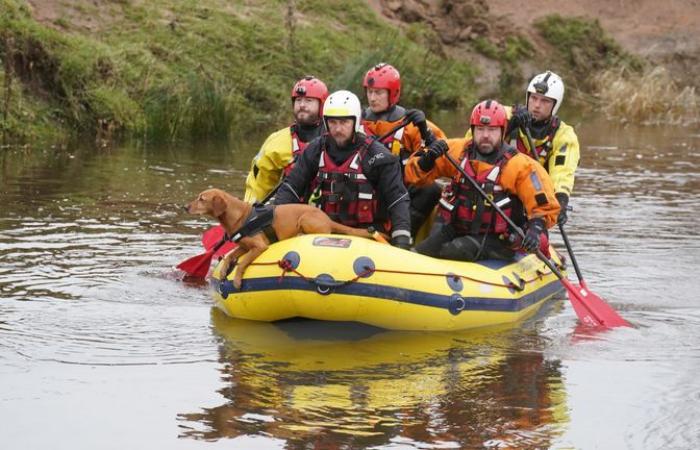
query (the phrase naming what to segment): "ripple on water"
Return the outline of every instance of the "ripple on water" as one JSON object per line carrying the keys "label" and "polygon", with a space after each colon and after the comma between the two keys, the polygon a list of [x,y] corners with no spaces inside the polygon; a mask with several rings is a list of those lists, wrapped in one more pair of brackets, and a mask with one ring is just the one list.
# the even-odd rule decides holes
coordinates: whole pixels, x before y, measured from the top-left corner
{"label": "ripple on water", "polygon": [[3,316],[3,345],[4,349],[31,360],[90,365],[136,365],[175,364],[211,361],[212,337],[207,327],[192,327],[188,325],[208,316],[208,309],[199,307],[166,307],[133,303],[108,306],[101,301],[88,302],[63,302],[59,304],[43,302],[24,302],[21,308],[12,308],[1,305]]}

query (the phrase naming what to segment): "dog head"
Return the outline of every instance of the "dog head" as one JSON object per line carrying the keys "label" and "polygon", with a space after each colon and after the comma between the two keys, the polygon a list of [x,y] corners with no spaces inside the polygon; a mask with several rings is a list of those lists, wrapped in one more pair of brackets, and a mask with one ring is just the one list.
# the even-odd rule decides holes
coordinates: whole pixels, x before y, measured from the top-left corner
{"label": "dog head", "polygon": [[225,198],[228,194],[221,190],[216,188],[203,191],[191,202],[183,208],[190,214],[205,215],[215,218],[218,218],[225,213],[227,206]]}

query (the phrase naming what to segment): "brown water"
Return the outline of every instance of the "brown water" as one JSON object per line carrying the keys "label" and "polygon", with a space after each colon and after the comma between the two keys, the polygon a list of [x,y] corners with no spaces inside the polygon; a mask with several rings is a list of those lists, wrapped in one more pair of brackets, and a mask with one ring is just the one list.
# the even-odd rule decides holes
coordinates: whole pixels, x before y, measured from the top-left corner
{"label": "brown water", "polygon": [[247,165],[263,136],[250,136],[251,145],[240,149],[221,146],[50,150],[32,152],[6,151],[0,156],[0,439],[4,449],[245,448],[629,448],[650,449],[691,448],[700,443],[700,316],[698,271],[700,267],[700,132],[688,129],[618,128],[601,121],[576,126],[584,146],[569,232],[589,285],[637,327],[590,336],[577,330],[576,316],[567,301],[551,303],[538,317],[511,328],[463,333],[399,333],[335,324],[289,323],[283,326],[235,321],[212,309],[206,287],[181,283],[172,268],[177,262],[201,252],[198,235],[210,225],[206,221],[185,216],[178,208],[206,186],[222,187],[240,195]]}

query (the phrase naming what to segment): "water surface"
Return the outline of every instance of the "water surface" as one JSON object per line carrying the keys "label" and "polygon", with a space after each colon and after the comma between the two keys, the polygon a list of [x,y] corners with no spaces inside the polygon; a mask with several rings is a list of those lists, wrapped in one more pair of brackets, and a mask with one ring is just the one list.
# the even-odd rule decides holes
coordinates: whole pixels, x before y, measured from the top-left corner
{"label": "water surface", "polygon": [[[589,286],[636,326],[591,336],[579,327],[568,301],[553,302],[533,319],[513,327],[456,333],[388,332],[343,324],[290,323],[275,325],[231,320],[213,308],[205,286],[183,283],[172,266],[202,251],[198,235],[211,224],[186,215],[178,208],[205,187],[220,187],[241,195],[249,161],[264,136],[249,136],[247,145],[86,148],[5,151],[0,157],[0,364],[0,426],[4,448],[347,448],[689,448],[700,442],[700,381],[700,312],[696,271],[700,268],[700,236],[696,219],[700,211],[700,134],[693,129],[620,127],[592,120],[575,124],[581,140],[583,159],[578,174],[569,233]],[[465,131],[459,123],[446,127],[453,137]]]}

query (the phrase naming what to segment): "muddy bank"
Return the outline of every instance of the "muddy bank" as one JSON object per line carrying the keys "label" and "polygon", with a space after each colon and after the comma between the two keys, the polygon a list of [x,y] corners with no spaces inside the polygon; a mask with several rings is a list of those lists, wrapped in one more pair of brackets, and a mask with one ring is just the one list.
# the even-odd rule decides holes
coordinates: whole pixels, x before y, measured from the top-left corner
{"label": "muddy bank", "polygon": [[[696,0],[671,0],[660,7],[658,2],[649,0],[622,1],[612,2],[601,0],[582,2],[574,0],[536,0],[525,2],[514,2],[510,0],[369,0],[370,5],[389,22],[397,26],[409,26],[416,23],[427,24],[439,37],[440,51],[459,57],[473,58],[483,70],[480,80],[482,91],[497,91],[503,84],[504,62],[516,76],[526,77],[546,67],[559,66],[562,72],[570,70],[571,62],[562,61],[557,52],[557,41],[548,40],[543,34],[547,18],[556,15],[566,18],[575,18],[598,25],[603,33],[609,35],[622,52],[636,56],[652,65],[664,65],[680,87],[693,86],[700,89],[700,82],[695,75],[700,68],[700,3]],[[575,47],[581,49],[596,47],[603,58],[608,52],[599,42],[593,43],[583,39],[576,43],[567,43],[565,51]],[[585,77],[589,75],[582,68],[572,74]]]}

